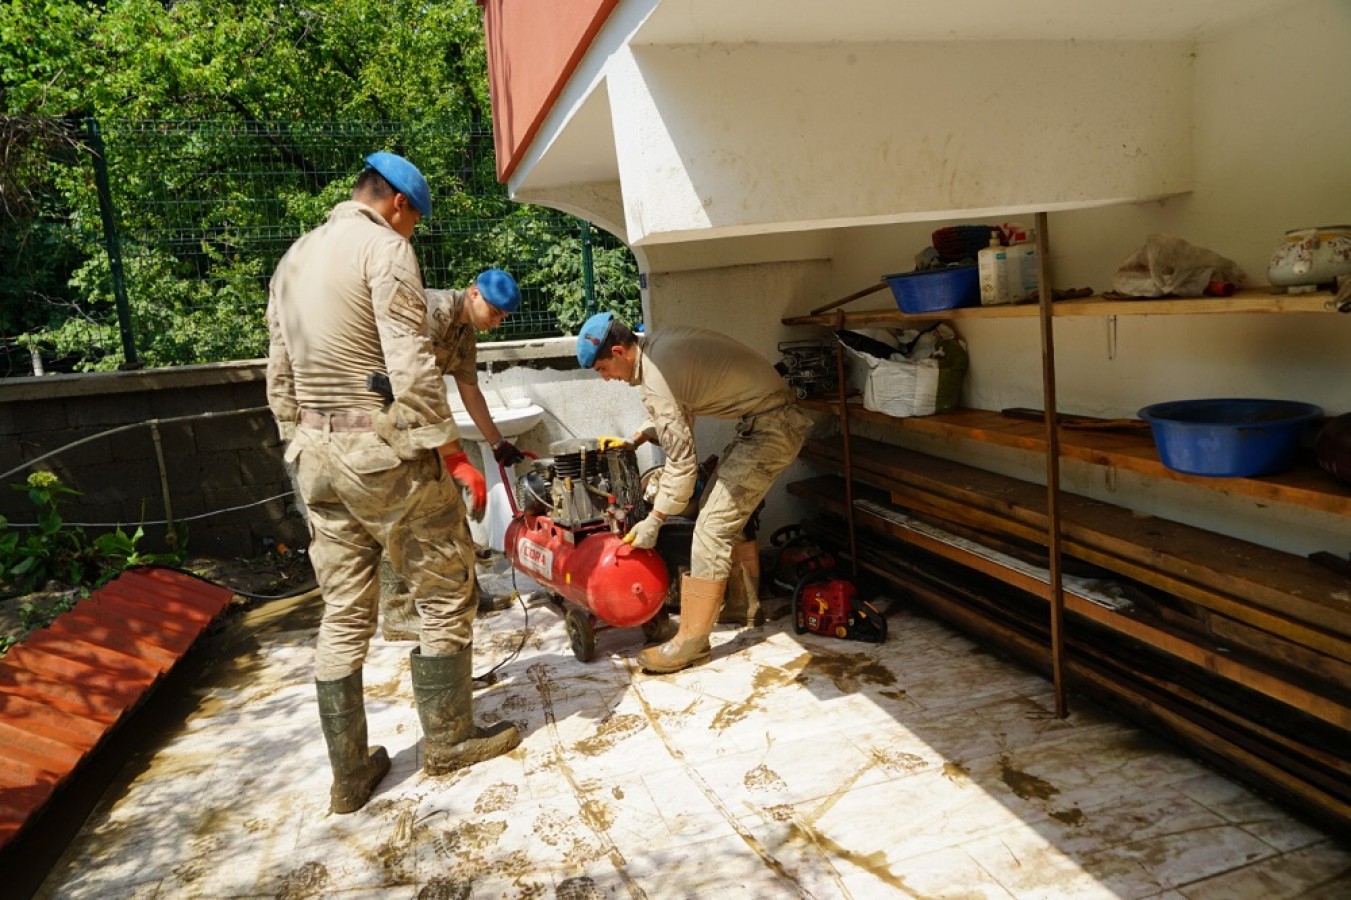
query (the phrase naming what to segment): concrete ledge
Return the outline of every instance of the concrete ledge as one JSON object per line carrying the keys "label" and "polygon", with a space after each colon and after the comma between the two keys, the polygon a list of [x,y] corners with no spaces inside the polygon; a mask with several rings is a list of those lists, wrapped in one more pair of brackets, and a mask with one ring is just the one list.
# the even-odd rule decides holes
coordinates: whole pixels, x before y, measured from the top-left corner
{"label": "concrete ledge", "polygon": [[[221,384],[265,382],[266,359],[254,359],[200,365],[126,371],[32,376],[0,379],[0,403],[23,402],[99,394],[106,395]],[[575,367],[576,337],[559,337],[481,344],[478,349],[479,364],[492,367],[499,363],[536,364],[567,361],[563,368]]]}
{"label": "concrete ledge", "polygon": [[0,403],[48,400],[77,396],[117,394],[234,383],[265,382],[265,360],[258,359],[167,368],[11,378],[0,380]]}
{"label": "concrete ledge", "polygon": [[486,364],[490,367],[497,363],[543,364],[549,362],[566,361],[564,368],[576,368],[576,336],[564,336],[562,337],[499,342],[479,345],[477,355],[480,364]]}

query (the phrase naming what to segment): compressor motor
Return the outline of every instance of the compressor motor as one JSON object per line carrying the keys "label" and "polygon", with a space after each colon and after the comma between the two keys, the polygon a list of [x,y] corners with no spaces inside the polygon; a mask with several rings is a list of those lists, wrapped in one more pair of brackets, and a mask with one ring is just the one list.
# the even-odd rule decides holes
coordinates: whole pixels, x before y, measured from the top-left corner
{"label": "compressor motor", "polygon": [[517,507],[527,515],[546,515],[558,526],[576,532],[603,529],[621,535],[648,514],[648,505],[644,498],[635,451],[627,445],[602,449],[599,439],[567,439],[550,445],[550,458],[533,459],[530,469],[516,480]]}

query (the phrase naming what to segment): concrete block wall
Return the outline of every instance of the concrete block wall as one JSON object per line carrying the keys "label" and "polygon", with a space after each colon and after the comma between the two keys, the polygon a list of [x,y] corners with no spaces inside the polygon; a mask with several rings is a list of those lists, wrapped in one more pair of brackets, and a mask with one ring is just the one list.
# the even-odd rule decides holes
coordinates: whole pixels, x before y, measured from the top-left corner
{"label": "concrete block wall", "polygon": [[[264,361],[256,360],[149,371],[0,379],[0,475],[0,513],[13,522],[33,523],[34,509],[24,494],[5,485],[23,482],[32,468],[11,471],[54,450],[60,453],[36,463],[82,493],[63,505],[65,521],[84,524],[91,537],[120,523],[127,532],[146,522],[141,550],[166,550],[164,519],[187,523],[190,554],[247,557],[259,554],[268,539],[305,547],[309,535],[282,461],[282,446],[266,406]],[[491,407],[526,400],[545,410],[541,422],[516,440],[520,447],[545,457],[557,440],[631,434],[645,418],[637,389],[577,368],[574,337],[480,345],[479,382]],[[722,452],[732,433],[731,423],[701,418],[695,425],[700,458]],[[786,479],[774,488],[762,525],[766,533],[797,516],[782,486]],[[663,462],[659,450],[647,445],[638,451],[643,469]],[[476,543],[488,543],[483,521],[469,522]],[[482,467],[494,464],[471,445],[470,457]],[[462,406],[453,385],[447,385],[452,408]]]}
{"label": "concrete block wall", "polygon": [[61,507],[64,521],[82,525],[90,538],[120,525],[129,534],[140,524],[146,532],[139,548],[152,552],[168,550],[166,519],[186,527],[188,553],[218,556],[254,556],[262,551],[267,540],[302,545],[309,539],[281,459],[282,447],[266,405],[264,370],[261,360],[170,369],[0,380],[0,474],[0,512],[13,523],[33,523],[36,511],[24,492],[9,489],[37,469],[48,470],[81,494],[66,498]]}

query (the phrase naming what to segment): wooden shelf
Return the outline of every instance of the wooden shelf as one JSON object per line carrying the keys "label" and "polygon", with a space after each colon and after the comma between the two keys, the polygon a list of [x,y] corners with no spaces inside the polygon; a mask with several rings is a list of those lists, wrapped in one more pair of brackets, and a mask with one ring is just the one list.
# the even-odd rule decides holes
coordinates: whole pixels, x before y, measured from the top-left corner
{"label": "wooden shelf", "polygon": [[[1058,301],[1051,307],[1055,316],[1196,315],[1256,313],[1326,313],[1335,311],[1332,293],[1327,291],[1298,294],[1273,293],[1269,288],[1239,291],[1228,298],[1110,299],[1098,296],[1083,299]],[[971,319],[1031,318],[1039,316],[1039,305],[1031,304],[960,308],[914,315],[902,313],[893,303],[891,307],[844,313],[844,327],[851,327],[921,321]],[[835,311],[821,314],[786,317],[781,320],[786,325],[812,325],[835,326],[839,320]]]}
{"label": "wooden shelf", "polygon": [[[1130,430],[1084,430],[1061,427],[1059,437],[1061,457],[1101,466],[1114,467],[1162,479],[1189,484],[1228,495],[1286,504],[1351,517],[1351,485],[1342,484],[1313,464],[1302,464],[1282,474],[1257,478],[1204,477],[1177,472],[1161,464],[1150,432]],[[1045,454],[1047,450],[1044,426],[1039,422],[1009,417],[993,411],[963,409],[935,415],[899,418],[864,409],[858,403],[850,403],[849,419],[945,438],[971,440]],[[838,401],[814,399],[801,402],[804,408],[838,415]]]}

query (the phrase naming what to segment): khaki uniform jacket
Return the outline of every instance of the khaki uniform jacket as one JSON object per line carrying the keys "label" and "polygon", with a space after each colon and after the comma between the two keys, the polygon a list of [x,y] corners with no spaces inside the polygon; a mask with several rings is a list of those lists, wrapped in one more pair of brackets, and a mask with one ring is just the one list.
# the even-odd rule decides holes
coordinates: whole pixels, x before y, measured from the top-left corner
{"label": "khaki uniform jacket", "polygon": [[631,383],[640,387],[641,399],[650,417],[641,430],[655,434],[667,458],[654,508],[664,515],[678,515],[688,504],[697,481],[697,452],[693,435],[694,418],[702,416],[726,419],[746,418],[784,407],[797,397],[770,363],[752,349],[724,334],[688,326],[657,330],[639,343]]}
{"label": "khaki uniform jacket", "polygon": [[468,292],[464,290],[440,290],[428,289],[426,293],[428,327],[438,367],[445,374],[453,376],[457,382],[477,383],[477,335],[473,325],[460,322]]}
{"label": "khaki uniform jacket", "polygon": [[415,449],[434,449],[459,437],[427,328],[427,308],[419,266],[410,243],[391,228],[373,208],[353,200],[334,206],[325,224],[301,237],[285,254],[271,279],[267,312],[270,340],[267,376],[269,404],[284,438],[290,440],[301,407],[327,412],[383,410],[385,399],[365,386],[370,372],[388,373],[396,399],[388,413],[405,442]]}

